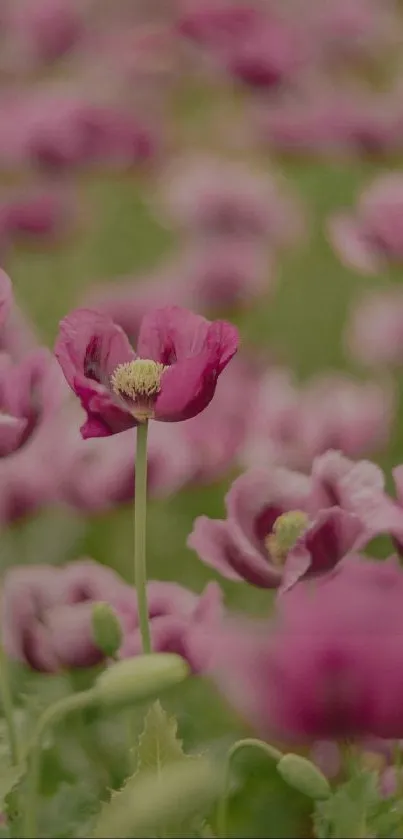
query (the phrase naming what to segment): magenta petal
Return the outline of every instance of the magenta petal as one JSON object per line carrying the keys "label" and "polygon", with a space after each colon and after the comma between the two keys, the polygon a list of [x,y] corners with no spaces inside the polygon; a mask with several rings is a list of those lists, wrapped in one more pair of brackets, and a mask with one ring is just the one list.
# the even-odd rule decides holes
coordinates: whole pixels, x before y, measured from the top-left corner
{"label": "magenta petal", "polygon": [[208,345],[216,348],[218,360],[218,373],[221,373],[224,368],[236,353],[239,345],[239,333],[236,327],[225,321],[216,321],[211,324],[208,332],[207,341]]}
{"label": "magenta petal", "polygon": [[81,433],[84,439],[92,437],[103,437],[118,433],[136,425],[136,421],[130,413],[120,408],[114,401],[111,395],[103,386],[89,380],[75,378],[73,388],[87,414],[87,420],[81,428]]}
{"label": "magenta petal", "polygon": [[300,544],[291,550],[287,557],[283,570],[283,575],[281,585],[278,593],[280,596],[285,593],[290,589],[301,579],[305,576],[310,569],[311,565],[311,556],[304,544]]}
{"label": "magenta petal", "polygon": [[211,520],[202,515],[195,520],[192,533],[188,536],[187,545],[197,552],[202,561],[214,568],[227,578],[239,581],[244,580],[256,586],[266,588],[277,587],[281,578],[281,571],[273,567],[247,540],[235,523],[221,520]]}
{"label": "magenta petal", "polygon": [[74,381],[77,375],[82,375],[92,380],[108,385],[110,376],[119,364],[133,360],[136,356],[123,330],[108,317],[97,312],[87,309],[76,309],[61,322],[59,334],[55,347],[55,354],[70,386],[74,391]]}
{"label": "magenta petal", "polygon": [[141,324],[137,345],[137,352],[140,357],[152,359],[167,364],[182,360],[199,354],[205,349],[206,341],[210,326],[210,322],[203,317],[183,308],[175,306],[162,308],[153,310],[145,315]]}
{"label": "magenta petal", "polygon": [[194,357],[175,363],[164,372],[161,381],[161,390],[154,405],[155,419],[166,421],[176,421],[190,419],[205,409],[214,396],[218,374],[217,368],[211,360],[209,352],[205,351]]}
{"label": "magenta petal", "polygon": [[325,572],[332,569],[342,557],[356,548],[359,537],[363,534],[364,528],[359,517],[336,507],[323,510],[319,512],[315,521],[306,533],[304,541],[311,558],[310,569],[311,573]]}

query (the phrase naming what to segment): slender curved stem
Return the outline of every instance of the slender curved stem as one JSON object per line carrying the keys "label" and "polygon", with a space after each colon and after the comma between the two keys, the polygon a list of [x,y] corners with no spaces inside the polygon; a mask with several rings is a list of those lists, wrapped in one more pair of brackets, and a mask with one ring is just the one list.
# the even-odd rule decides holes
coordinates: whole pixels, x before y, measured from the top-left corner
{"label": "slender curved stem", "polygon": [[12,765],[18,765],[20,761],[20,751],[17,731],[14,718],[12,694],[10,688],[9,671],[7,658],[3,647],[0,641],[0,684],[1,700],[7,727],[11,759]]}
{"label": "slender curved stem", "polygon": [[232,763],[234,757],[242,750],[246,748],[255,748],[260,750],[276,763],[280,761],[283,756],[282,752],[269,744],[255,738],[246,738],[236,742],[229,750],[227,756],[224,785],[223,792],[219,802],[217,818],[218,834],[220,839],[224,839],[227,835],[228,807],[228,802],[230,787]]}
{"label": "slender curved stem", "polygon": [[136,452],[135,475],[134,522],[134,561],[135,583],[137,594],[138,611],[143,653],[151,653],[151,646],[147,594],[146,549],[146,520],[147,498],[147,446],[148,420],[137,425],[137,443]]}
{"label": "slender curved stem", "polygon": [[92,689],[65,697],[51,705],[41,716],[35,729],[28,753],[28,767],[26,801],[23,828],[23,839],[37,839],[37,797],[41,763],[41,753],[43,738],[47,729],[70,712],[87,707],[95,698],[95,692]]}

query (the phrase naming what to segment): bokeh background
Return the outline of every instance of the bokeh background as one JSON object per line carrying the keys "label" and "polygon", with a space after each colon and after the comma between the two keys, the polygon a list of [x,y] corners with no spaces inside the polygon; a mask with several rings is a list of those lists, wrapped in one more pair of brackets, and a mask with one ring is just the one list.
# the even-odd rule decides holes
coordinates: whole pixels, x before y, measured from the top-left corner
{"label": "bokeh background", "polygon": [[[84,301],[93,286],[110,294],[124,281],[141,299],[148,281],[161,274],[184,246],[185,234],[160,208],[158,193],[170,163],[191,155],[216,157],[281,180],[281,187],[294,196],[303,233],[267,259],[267,288],[246,304],[204,307],[203,314],[228,318],[239,326],[243,353],[259,352],[265,363],[288,367],[302,384],[315,374],[343,371],[359,379],[369,375],[347,351],[343,335],[351,307],[363,294],[401,283],[400,259],[386,259],[370,275],[355,269],[336,252],[328,234],[327,221],[334,212],[355,207],[358,195],[375,177],[389,171],[399,175],[403,145],[403,113],[400,81],[403,20],[399,5],[385,2],[298,0],[245,3],[267,22],[280,19],[296,40],[299,62],[295,69],[286,43],[278,60],[281,32],[264,46],[252,44],[251,50],[262,76],[239,72],[228,61],[228,50],[183,25],[192,14],[213,14],[222,6],[231,15],[240,4],[96,0],[75,5],[73,0],[3,0],[0,16],[0,203],[7,205],[11,195],[54,189],[74,202],[72,226],[60,235],[16,226],[13,235],[4,234],[0,263],[11,277],[17,304],[34,322],[41,342],[52,348],[62,316]],[[150,578],[176,581],[198,592],[211,578],[221,581],[229,608],[263,615],[271,609],[272,593],[220,579],[185,545],[195,517],[202,514],[218,518],[224,514],[224,495],[241,467],[236,461],[218,480],[188,483],[178,491],[148,500],[148,566]],[[132,572],[133,516],[131,503],[119,504],[94,516],[59,502],[14,521],[4,521],[0,549],[3,567],[16,562],[63,562],[86,554],[116,569],[130,581]],[[232,802],[233,836],[306,836],[306,803],[276,780],[262,758],[248,757],[239,761],[243,783]],[[90,151],[84,160],[34,152],[36,136],[54,146],[75,141],[74,129],[63,115],[56,130],[50,118],[66,99],[112,110],[150,129],[154,147],[119,160]],[[246,731],[244,726],[202,680],[197,680],[172,700],[187,747],[191,748]],[[317,124],[291,142],[261,142],[251,115],[298,105],[307,124],[310,119],[302,104],[325,98],[330,110],[320,118],[329,129],[332,142],[324,141]],[[402,461],[402,389],[398,370],[375,369],[383,385],[392,374],[397,393],[394,420],[386,444],[363,453],[384,467],[390,486],[390,469]],[[381,102],[386,110],[371,133],[371,118]],[[339,97],[349,97],[355,117],[347,118]],[[28,692],[41,694],[40,677],[32,677]],[[16,672],[16,689],[27,691],[26,676]],[[390,141],[390,114],[398,115],[402,116]],[[37,116],[30,121],[24,114],[37,103]],[[400,221],[403,244],[403,192],[401,188]],[[252,398],[247,410],[253,418],[256,407]],[[387,549],[381,542],[374,550],[381,556]],[[65,445],[61,429],[59,446]]]}

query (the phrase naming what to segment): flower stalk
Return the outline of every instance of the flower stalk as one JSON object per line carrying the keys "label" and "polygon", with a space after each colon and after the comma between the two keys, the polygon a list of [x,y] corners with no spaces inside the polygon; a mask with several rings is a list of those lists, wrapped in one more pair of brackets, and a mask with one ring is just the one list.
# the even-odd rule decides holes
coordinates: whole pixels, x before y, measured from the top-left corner
{"label": "flower stalk", "polygon": [[8,733],[11,761],[13,765],[17,766],[20,761],[20,751],[18,737],[14,716],[12,695],[10,685],[8,662],[3,646],[0,641],[0,685],[1,699]]}
{"label": "flower stalk", "polygon": [[146,518],[147,496],[147,452],[148,420],[137,425],[137,443],[136,452],[135,475],[134,522],[134,573],[137,596],[139,623],[141,635],[143,654],[151,653],[151,643],[147,596],[146,547]]}
{"label": "flower stalk", "polygon": [[257,748],[265,754],[273,761],[278,764],[283,757],[282,752],[269,744],[255,738],[246,738],[235,742],[228,752],[226,762],[224,786],[221,798],[218,805],[217,821],[218,835],[221,839],[226,839],[227,835],[228,821],[228,803],[231,779],[232,763],[235,756],[242,750],[246,748]]}

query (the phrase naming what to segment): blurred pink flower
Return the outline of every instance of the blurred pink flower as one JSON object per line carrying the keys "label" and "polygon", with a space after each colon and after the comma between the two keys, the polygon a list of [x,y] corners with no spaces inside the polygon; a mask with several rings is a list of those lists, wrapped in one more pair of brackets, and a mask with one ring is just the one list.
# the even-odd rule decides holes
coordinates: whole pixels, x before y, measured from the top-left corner
{"label": "blurred pink flower", "polygon": [[[322,739],[350,739],[371,736],[383,738],[401,738],[403,733],[402,696],[402,620],[403,572],[394,558],[382,563],[351,554],[331,572],[313,581],[301,582],[277,602],[277,613],[273,621],[253,627],[234,626],[217,638],[209,666],[223,693],[242,710],[259,733],[265,737],[275,737],[300,742]],[[214,634],[205,631],[204,646]]]}
{"label": "blurred pink flower", "polygon": [[5,573],[2,590],[2,627],[5,649],[10,657],[25,663],[33,669],[45,672],[57,672],[67,667],[86,667],[94,665],[105,658],[104,653],[95,644],[92,632],[92,612],[94,604],[100,601],[107,602],[114,610],[121,623],[123,632],[133,621],[135,593],[114,571],[91,560],[86,559],[73,562],[61,568],[43,565],[13,567]]}
{"label": "blurred pink flower", "polygon": [[396,4],[393,0],[380,4],[375,0],[345,0],[319,0],[311,4],[306,12],[311,30],[312,37],[317,41],[324,60],[345,60],[382,56],[382,52],[398,44],[399,21]]}
{"label": "blurred pink flower", "polygon": [[188,545],[196,551],[201,559],[227,577],[234,580],[245,580],[253,585],[265,588],[281,586],[283,590],[292,586],[302,576],[324,572],[334,567],[357,543],[363,529],[358,517],[343,510],[332,500],[322,505],[315,504],[314,483],[308,476],[282,469],[274,469],[269,472],[251,470],[235,480],[226,498],[227,520],[213,520],[201,515],[196,519],[193,530],[188,539]]}
{"label": "blurred pink flower", "polygon": [[[131,501],[134,495],[135,454],[136,450],[135,439],[130,430],[106,439],[92,438],[84,441],[78,431],[77,417],[71,411],[65,411],[62,417],[56,418],[54,427],[49,433],[49,451],[57,478],[57,499],[77,509],[90,514],[99,514]],[[193,475],[193,454],[176,425],[154,424],[149,432],[148,451],[148,491],[151,497],[167,497],[181,489]],[[63,447],[59,445],[63,434]]]}
{"label": "blurred pink flower", "polygon": [[[258,385],[260,372],[256,363],[247,357],[237,356],[219,380],[214,399],[203,413],[180,426],[183,441],[182,446],[189,451],[189,481],[207,483],[220,479],[235,463],[237,455],[244,442],[249,422],[250,407],[254,402]],[[238,397],[241,392],[244,398]]]}
{"label": "blurred pink flower", "polygon": [[[194,672],[203,672],[207,665],[208,657],[200,651],[194,651],[188,641],[194,631],[199,631],[205,628],[217,628],[221,623],[224,615],[223,596],[220,588],[216,582],[210,582],[199,596],[175,583],[151,581],[148,585],[148,599],[152,647],[154,652],[173,652],[180,655],[186,659]],[[125,658],[139,654],[142,648],[141,637],[136,614],[135,624],[129,628],[125,641],[120,651],[120,657]]]}
{"label": "blurred pink flower", "polygon": [[[9,59],[12,68],[17,55],[20,63],[29,70],[35,70],[39,65],[52,63],[66,55],[72,48],[76,46],[82,33],[83,22],[78,8],[78,4],[69,0],[37,0],[33,3],[28,0],[14,0],[10,6],[10,12],[7,35],[10,47],[10,53]],[[11,55],[11,45],[15,55]]]}
{"label": "blurred pink flower", "polygon": [[301,32],[288,21],[266,16],[261,20],[256,22],[254,26],[244,32],[242,38],[221,50],[218,54],[218,60],[222,62],[232,77],[252,88],[261,89],[271,89],[281,84],[286,84],[296,79],[305,68],[307,56],[306,45]]}
{"label": "blurred pink flower", "polygon": [[375,94],[351,89],[345,91],[321,84],[315,85],[311,83],[308,87],[276,99],[272,102],[258,103],[250,119],[255,126],[254,133],[259,145],[280,153],[342,158],[400,151],[402,144],[401,117],[401,105],[396,95]]}
{"label": "blurred pink flower", "polygon": [[250,4],[234,4],[226,0],[217,3],[212,0],[186,0],[180,4],[177,25],[182,35],[204,46],[223,46],[243,38],[244,32],[261,20],[261,16],[256,7]]}
{"label": "blurred pink flower", "polygon": [[274,368],[261,378],[255,398],[256,410],[250,418],[245,443],[240,455],[241,464],[248,466],[276,464],[293,468],[309,470],[315,457],[331,448],[339,449],[350,457],[359,457],[382,447],[388,442],[395,413],[395,393],[390,383],[381,384],[375,381],[361,382],[336,373],[318,375],[308,380],[306,384],[298,386],[289,370],[280,368]]}
{"label": "blurred pink flower", "polygon": [[0,355],[0,391],[1,411],[0,434],[0,456],[3,457],[18,449],[28,441],[40,423],[45,420],[54,403],[54,396],[52,392],[54,359],[50,352],[46,348],[33,349],[19,364],[13,364],[11,358],[4,353]]}
{"label": "blurred pink flower", "polygon": [[187,290],[183,281],[177,276],[177,272],[164,271],[157,272],[145,277],[135,277],[117,278],[111,282],[105,282],[92,286],[84,298],[84,306],[93,309],[110,318],[124,330],[133,346],[137,343],[142,320],[148,313],[161,306],[187,305],[188,301]]}
{"label": "blurred pink flower", "polygon": [[193,156],[180,158],[166,170],[160,189],[161,212],[186,231],[203,236],[218,236],[241,240],[264,240],[269,246],[276,247],[292,243],[301,234],[302,220],[298,206],[279,182],[270,176],[263,174],[244,164],[214,157],[202,156]]}
{"label": "blurred pink flower", "polygon": [[40,239],[50,240],[59,238],[72,229],[77,213],[71,194],[45,186],[18,192],[9,193],[0,199],[0,240],[4,240],[5,244],[23,239]]}
{"label": "blurred pink flower", "polygon": [[364,190],[358,200],[356,210],[353,214],[343,213],[336,214],[328,221],[328,233],[330,240],[338,255],[347,265],[363,274],[376,274],[389,263],[401,263],[403,259],[403,177],[399,172],[390,173],[376,178],[371,185]]}
{"label": "blurred pink flower", "polygon": [[109,318],[91,310],[77,309],[62,321],[55,352],[69,385],[79,398],[87,414],[87,421],[82,428],[83,437],[102,437],[121,432],[149,418],[170,422],[189,419],[205,409],[213,397],[218,377],[238,348],[238,334],[236,328],[223,321],[210,322],[179,306],[155,310],[143,318],[137,343],[138,355],[134,352],[123,330]]}
{"label": "blurred pink flower", "polygon": [[403,290],[397,285],[378,291],[371,291],[362,296],[353,307],[350,313],[345,332],[345,343],[347,351],[355,361],[368,366],[401,365],[403,360]]}
{"label": "blurred pink flower", "polygon": [[191,241],[179,257],[177,265],[177,271],[180,299],[187,301],[188,305],[197,310],[227,310],[233,307],[244,307],[253,302],[259,297],[272,290],[275,270],[272,259],[260,243],[238,240],[229,241],[224,236],[213,239]]}

